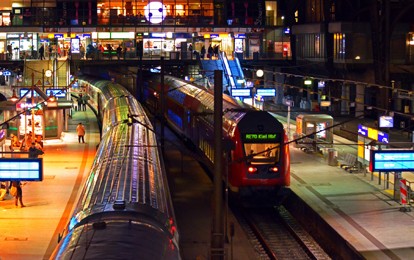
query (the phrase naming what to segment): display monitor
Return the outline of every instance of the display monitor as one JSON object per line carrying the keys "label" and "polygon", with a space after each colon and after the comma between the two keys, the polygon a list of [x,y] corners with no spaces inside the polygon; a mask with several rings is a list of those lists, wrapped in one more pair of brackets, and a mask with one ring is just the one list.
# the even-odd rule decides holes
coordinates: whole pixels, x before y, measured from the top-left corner
{"label": "display monitor", "polygon": [[393,117],[391,116],[380,116],[379,119],[379,127],[382,128],[392,128],[394,125],[393,121]]}
{"label": "display monitor", "polygon": [[42,158],[32,158],[34,159],[26,158],[0,158],[0,181],[43,181],[43,162]]}

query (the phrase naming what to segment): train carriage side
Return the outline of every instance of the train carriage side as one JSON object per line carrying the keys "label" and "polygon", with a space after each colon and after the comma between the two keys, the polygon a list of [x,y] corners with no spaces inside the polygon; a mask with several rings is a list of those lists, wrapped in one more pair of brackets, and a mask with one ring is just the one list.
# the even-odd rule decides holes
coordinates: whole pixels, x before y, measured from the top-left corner
{"label": "train carriage side", "polygon": [[230,167],[229,177],[229,181],[232,191],[242,194],[247,194],[255,192],[258,190],[267,190],[271,192],[277,192],[279,188],[289,186],[290,184],[290,160],[289,147],[287,144],[287,137],[282,124],[275,118],[265,111],[250,111],[243,116],[238,123],[233,135],[233,140],[236,145],[232,155],[233,161]]}
{"label": "train carriage side", "polygon": [[[179,238],[165,171],[156,137],[149,120],[140,104],[120,85],[107,81],[89,81],[85,79],[80,79],[81,84],[88,84],[88,93],[96,97],[95,104],[101,103],[101,113],[103,120],[103,132],[93,165],[63,237],[50,259],[128,259],[136,257],[143,259],[180,259],[178,242]],[[131,125],[128,120],[128,114],[133,115],[135,120]]]}

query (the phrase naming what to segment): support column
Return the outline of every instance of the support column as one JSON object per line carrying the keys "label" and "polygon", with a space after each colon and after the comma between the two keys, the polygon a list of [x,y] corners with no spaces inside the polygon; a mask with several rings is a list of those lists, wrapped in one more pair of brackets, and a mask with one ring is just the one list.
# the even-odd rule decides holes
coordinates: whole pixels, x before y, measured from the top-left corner
{"label": "support column", "polygon": [[361,84],[357,84],[356,87],[355,107],[355,117],[357,117],[364,118],[359,116],[363,116],[365,108],[364,106],[365,90],[365,85]]}
{"label": "support column", "polygon": [[350,89],[348,85],[344,84],[342,85],[341,102],[341,115],[349,115],[349,100],[350,96],[349,93],[349,89]]}

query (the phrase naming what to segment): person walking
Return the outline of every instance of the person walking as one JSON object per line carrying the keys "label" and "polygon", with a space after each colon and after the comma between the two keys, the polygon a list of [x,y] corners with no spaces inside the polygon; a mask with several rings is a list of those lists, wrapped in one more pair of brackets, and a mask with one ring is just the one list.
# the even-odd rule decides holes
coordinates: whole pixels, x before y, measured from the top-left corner
{"label": "person walking", "polygon": [[15,198],[15,204],[16,208],[18,206],[18,202],[20,202],[20,207],[25,207],[22,200],[23,195],[22,192],[22,183],[19,181],[13,181],[11,182],[10,191],[10,195],[14,196]]}
{"label": "person walking", "polygon": [[117,54],[118,61],[119,60],[120,60],[122,53],[122,47],[119,45],[116,50]]}
{"label": "person walking", "polygon": [[41,57],[38,57],[42,60],[45,59],[44,53],[45,49],[44,50],[44,45],[42,44],[39,49],[39,56]]}
{"label": "person walking", "polygon": [[28,158],[38,158],[39,155],[43,155],[44,153],[41,149],[40,145],[36,146],[36,142],[32,142],[30,147],[28,151],[29,155]]}
{"label": "person walking", "polygon": [[204,59],[206,52],[205,46],[202,46],[201,51],[201,59]]}
{"label": "person walking", "polygon": [[7,46],[7,52],[8,60],[12,60],[13,53],[11,52],[13,52],[12,45],[10,44],[8,45]]}
{"label": "person walking", "polygon": [[84,59],[85,57],[85,52],[86,52],[85,48],[81,43],[80,48],[80,57],[81,55],[80,59]]}
{"label": "person walking", "polygon": [[80,144],[82,140],[82,143],[85,143],[84,138],[84,136],[86,131],[84,125],[81,123],[79,123],[76,128],[76,130],[78,137],[78,141]]}

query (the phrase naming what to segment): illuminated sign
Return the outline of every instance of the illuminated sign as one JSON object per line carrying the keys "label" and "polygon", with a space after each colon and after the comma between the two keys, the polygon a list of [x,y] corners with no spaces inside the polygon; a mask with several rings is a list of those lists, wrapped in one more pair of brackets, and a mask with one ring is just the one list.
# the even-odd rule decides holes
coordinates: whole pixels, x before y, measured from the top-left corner
{"label": "illuminated sign", "polygon": [[366,137],[368,136],[368,127],[364,126],[360,124],[358,126],[358,134],[359,134]]}
{"label": "illuminated sign", "polygon": [[247,88],[240,89],[234,88],[232,88],[231,91],[232,96],[235,97],[251,97],[251,89]]}
{"label": "illuminated sign", "polygon": [[244,134],[244,140],[249,141],[276,141],[277,139],[277,134],[254,134],[250,133],[248,134]]}
{"label": "illuminated sign", "polygon": [[259,95],[265,97],[274,97],[276,94],[276,90],[271,88],[258,88],[256,91],[257,95]]}
{"label": "illuminated sign", "polygon": [[376,129],[375,129],[361,125],[360,123],[358,126],[358,134],[362,136],[367,137],[374,140],[378,141],[382,143],[389,143],[389,137],[388,133],[383,132]]}
{"label": "illuminated sign", "polygon": [[160,2],[150,2],[149,4],[144,7],[144,14],[146,18],[149,22],[153,24],[157,24],[162,22],[166,16],[166,6],[164,5]]}
{"label": "illuminated sign", "polygon": [[392,128],[394,125],[393,121],[393,117],[391,116],[380,116],[379,119],[379,127],[390,128]]}
{"label": "illuminated sign", "polygon": [[62,89],[47,89],[46,91],[46,95],[49,96],[53,95],[54,96],[60,98],[65,98],[66,96],[66,90]]}
{"label": "illuminated sign", "polygon": [[0,181],[12,181],[10,180],[19,181],[43,181],[43,163],[42,158],[31,159],[27,158],[0,158]]}
{"label": "illuminated sign", "polygon": [[[27,98],[31,98],[32,94],[31,96],[32,93],[30,92],[32,92],[30,89],[26,88],[20,88],[19,92],[20,96],[21,97],[25,96]],[[33,91],[34,93],[34,97],[35,97],[39,96],[37,92],[35,91]]]}
{"label": "illuminated sign", "polygon": [[165,38],[166,37],[166,33],[151,33],[150,36],[152,38]]}
{"label": "illuminated sign", "polygon": [[371,158],[370,171],[381,171],[385,172],[394,171],[414,171],[414,150],[371,150]]}
{"label": "illuminated sign", "polygon": [[128,38],[131,39],[135,37],[135,36],[134,32],[112,32],[111,34],[111,38],[113,39],[117,38],[118,39]]}
{"label": "illuminated sign", "polygon": [[62,34],[54,34],[54,38],[64,38],[64,35]]}
{"label": "illuminated sign", "polygon": [[6,136],[6,129],[1,129],[0,132],[0,141],[1,141],[5,140]]}

